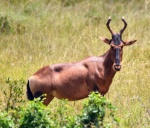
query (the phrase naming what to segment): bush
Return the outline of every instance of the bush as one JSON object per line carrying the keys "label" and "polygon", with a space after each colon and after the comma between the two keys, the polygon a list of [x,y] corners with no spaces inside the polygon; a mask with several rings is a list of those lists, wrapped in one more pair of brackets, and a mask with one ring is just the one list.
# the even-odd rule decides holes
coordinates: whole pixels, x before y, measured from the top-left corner
{"label": "bush", "polygon": [[11,116],[9,116],[7,112],[0,112],[0,128],[14,128],[15,125],[14,124],[13,120]]}
{"label": "bush", "polygon": [[51,115],[51,119],[53,120],[55,128],[72,128],[74,126],[75,118],[75,114],[73,110],[75,110],[68,105],[68,101],[66,100],[60,100],[58,103],[56,110],[52,110],[54,111],[53,113],[55,114]]}
{"label": "bush", "polygon": [[20,104],[26,102],[23,100],[24,94],[23,87],[25,83],[24,79],[16,80],[14,80],[10,78],[9,77],[6,81],[7,87],[8,87],[7,90],[5,90],[7,89],[3,90],[3,94],[5,95],[5,100],[6,104],[5,109],[7,111],[14,109],[18,109],[20,106]]}
{"label": "bush", "polygon": [[22,111],[22,117],[20,123],[20,128],[36,127],[37,128],[49,128],[49,127],[53,128],[57,128],[61,127],[66,128],[91,128],[89,127],[96,128],[94,127],[99,128],[101,127],[104,128],[116,127],[119,123],[118,119],[115,117],[115,113],[116,109],[110,102],[106,100],[106,98],[101,96],[100,94],[96,92],[92,92],[89,96],[89,98],[84,102],[83,109],[81,114],[76,116],[74,115],[72,109],[67,105],[67,101],[66,100],[60,101],[58,106],[59,106],[56,111],[54,109],[53,112],[55,114],[52,114],[50,110],[45,111],[45,107],[39,99],[35,99],[35,101],[31,102],[30,103],[27,108]]}
{"label": "bush", "polygon": [[110,102],[106,100],[106,98],[101,96],[100,94],[96,92],[92,92],[89,96],[88,101],[87,99],[84,103],[83,109],[81,115],[78,116],[76,120],[76,128],[93,127],[100,128],[100,127],[104,128],[108,128],[114,125],[118,125],[119,124],[119,120],[115,117],[115,113],[116,109]]}
{"label": "bush", "polygon": [[30,102],[28,106],[27,105],[27,109],[25,108],[23,109],[21,113],[21,117],[22,117],[20,121],[20,125],[19,128],[51,128],[53,127],[53,123],[54,122],[50,121],[50,119],[48,115],[50,114],[50,111],[48,112],[45,111],[45,107],[41,101],[39,100],[41,99],[35,99],[34,101]]}

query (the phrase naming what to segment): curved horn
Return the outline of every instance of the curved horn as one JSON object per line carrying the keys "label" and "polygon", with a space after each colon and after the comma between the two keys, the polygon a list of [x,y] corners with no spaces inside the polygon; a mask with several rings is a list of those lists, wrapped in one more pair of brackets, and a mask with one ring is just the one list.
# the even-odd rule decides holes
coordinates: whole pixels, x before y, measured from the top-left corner
{"label": "curved horn", "polygon": [[111,20],[111,17],[109,17],[107,22],[106,25],[108,29],[113,36],[114,33],[112,29],[111,29],[109,25]]}
{"label": "curved horn", "polygon": [[120,35],[122,35],[127,26],[127,22],[125,20],[123,16],[122,18],[121,18],[124,23],[124,25],[123,29],[120,30]]}

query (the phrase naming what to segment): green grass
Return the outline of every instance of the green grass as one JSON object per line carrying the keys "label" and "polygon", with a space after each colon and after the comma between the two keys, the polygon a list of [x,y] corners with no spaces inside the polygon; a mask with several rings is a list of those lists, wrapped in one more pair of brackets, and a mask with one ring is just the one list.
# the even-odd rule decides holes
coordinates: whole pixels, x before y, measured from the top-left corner
{"label": "green grass", "polygon": [[[78,61],[92,55],[99,56],[106,52],[110,47],[98,39],[99,35],[110,38],[110,34],[105,25],[108,17],[111,16],[112,18],[111,26],[115,31],[119,31],[123,26],[120,18],[124,16],[128,24],[128,26],[123,35],[123,40],[132,40],[136,39],[138,41],[133,46],[125,47],[124,52],[121,72],[118,72],[115,77],[109,91],[106,96],[118,109],[117,114],[121,121],[120,128],[148,128],[150,120],[150,98],[149,94],[150,88],[149,83],[150,85],[150,63],[149,65],[150,57],[150,43],[149,39],[150,27],[150,2],[147,0],[104,0],[82,0],[82,2],[71,0],[72,4],[66,6],[67,0],[62,4],[60,0],[37,0],[33,1],[25,0],[21,2],[14,0],[0,0],[0,17],[6,16],[12,29],[9,33],[0,33],[0,88],[8,90],[4,81],[9,77],[16,79],[24,78],[26,80],[36,71],[43,66],[57,63]],[[81,104],[84,100],[69,104],[76,108],[77,113],[82,108]],[[57,104],[57,98],[48,106],[53,109]],[[3,104],[4,96],[1,90],[0,95]]]}

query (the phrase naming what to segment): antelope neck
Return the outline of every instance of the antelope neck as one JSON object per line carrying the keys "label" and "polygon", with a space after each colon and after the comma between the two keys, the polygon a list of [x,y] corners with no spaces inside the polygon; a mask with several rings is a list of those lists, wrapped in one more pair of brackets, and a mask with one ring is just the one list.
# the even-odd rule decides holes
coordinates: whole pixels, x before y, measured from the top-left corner
{"label": "antelope neck", "polygon": [[105,72],[104,76],[105,74],[105,77],[108,75],[112,77],[115,75],[116,71],[113,70],[113,66],[115,57],[115,55],[112,55],[111,51],[111,47],[102,57],[104,58],[104,63],[103,64]]}

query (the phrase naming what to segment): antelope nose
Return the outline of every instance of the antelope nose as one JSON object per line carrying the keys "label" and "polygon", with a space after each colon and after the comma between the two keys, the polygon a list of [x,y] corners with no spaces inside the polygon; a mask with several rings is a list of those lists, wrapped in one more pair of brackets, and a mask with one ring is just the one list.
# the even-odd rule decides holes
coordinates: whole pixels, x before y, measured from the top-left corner
{"label": "antelope nose", "polygon": [[120,71],[121,69],[121,65],[114,65],[114,67],[116,71]]}

